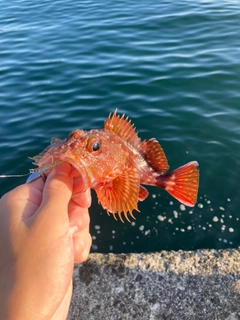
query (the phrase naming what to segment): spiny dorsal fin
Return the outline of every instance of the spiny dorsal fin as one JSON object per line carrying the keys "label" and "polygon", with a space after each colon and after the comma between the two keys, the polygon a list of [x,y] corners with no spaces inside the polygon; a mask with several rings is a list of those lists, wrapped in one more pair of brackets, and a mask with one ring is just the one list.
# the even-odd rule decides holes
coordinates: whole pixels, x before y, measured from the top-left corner
{"label": "spiny dorsal fin", "polygon": [[130,221],[127,214],[128,211],[133,219],[134,217],[132,213],[134,209],[138,211],[138,207],[137,205],[139,193],[140,182],[140,178],[138,174],[132,169],[127,168],[118,177],[111,181],[103,184],[94,189],[97,194],[98,200],[101,204],[103,208],[112,213],[115,219],[116,219],[115,213],[117,213],[121,221],[123,222],[122,215],[121,217],[122,211],[127,220]]}
{"label": "spiny dorsal fin", "polygon": [[140,150],[144,153],[142,155],[152,168],[157,172],[161,174],[165,174],[168,171],[169,167],[167,159],[165,154],[162,148],[156,139],[152,138],[153,139],[143,141],[140,146]]}
{"label": "spiny dorsal fin", "polygon": [[104,130],[107,130],[114,133],[133,146],[138,146],[141,142],[140,138],[139,138],[134,126],[128,118],[124,118],[124,115],[121,116],[117,115],[117,108],[114,113],[109,115],[108,119],[105,121],[104,126]]}

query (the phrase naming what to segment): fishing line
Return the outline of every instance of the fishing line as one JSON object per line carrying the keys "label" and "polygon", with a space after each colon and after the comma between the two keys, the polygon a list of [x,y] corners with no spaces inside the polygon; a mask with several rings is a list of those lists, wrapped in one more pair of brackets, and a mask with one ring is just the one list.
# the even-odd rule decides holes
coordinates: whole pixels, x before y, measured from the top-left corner
{"label": "fishing line", "polygon": [[26,173],[28,174],[19,174],[5,175],[0,175],[0,178],[11,178],[14,177],[12,178],[17,177],[22,177],[27,176],[31,173]]}
{"label": "fishing line", "polygon": [[0,175],[0,178],[7,178],[11,177],[9,178],[21,177],[28,176],[34,172],[36,170],[31,169],[30,171],[29,169],[29,173],[23,174],[8,174],[10,175],[6,174],[7,175],[3,174],[5,175]]}

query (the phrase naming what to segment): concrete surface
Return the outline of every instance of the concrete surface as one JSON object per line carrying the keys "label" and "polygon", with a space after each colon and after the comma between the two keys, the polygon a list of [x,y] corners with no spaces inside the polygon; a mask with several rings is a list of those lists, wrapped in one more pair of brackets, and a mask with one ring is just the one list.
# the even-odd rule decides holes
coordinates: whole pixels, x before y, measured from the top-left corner
{"label": "concrete surface", "polygon": [[174,252],[163,251],[158,253],[144,254],[121,254],[117,255],[111,254],[91,254],[88,260],[84,263],[75,267],[74,274],[74,290],[68,320],[78,319],[85,320],[131,319],[172,320],[178,319],[191,320],[199,319],[220,320],[235,320],[240,319],[240,248],[225,250],[201,250],[193,252],[180,251]]}

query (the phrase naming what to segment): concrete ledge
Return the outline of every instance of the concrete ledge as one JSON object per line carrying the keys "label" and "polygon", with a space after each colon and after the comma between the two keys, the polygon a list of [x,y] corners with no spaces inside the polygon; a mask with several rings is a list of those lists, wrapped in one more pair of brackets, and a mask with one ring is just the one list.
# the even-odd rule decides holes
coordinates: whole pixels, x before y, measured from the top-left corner
{"label": "concrete ledge", "polygon": [[156,320],[177,319],[192,320],[196,319],[223,320],[235,320],[240,319],[240,248],[225,250],[201,250],[193,252],[182,251],[172,252],[163,251],[158,253],[144,254],[91,254],[88,260],[84,263],[75,267],[74,274],[74,291],[68,319],[99,320],[152,319]]}

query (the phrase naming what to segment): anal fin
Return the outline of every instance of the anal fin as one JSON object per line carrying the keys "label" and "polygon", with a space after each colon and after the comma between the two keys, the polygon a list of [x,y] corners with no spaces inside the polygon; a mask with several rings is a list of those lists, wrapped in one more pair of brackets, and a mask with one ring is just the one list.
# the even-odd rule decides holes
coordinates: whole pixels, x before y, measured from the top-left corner
{"label": "anal fin", "polygon": [[147,197],[149,193],[147,189],[140,185],[139,193],[138,198],[139,201],[144,201]]}

